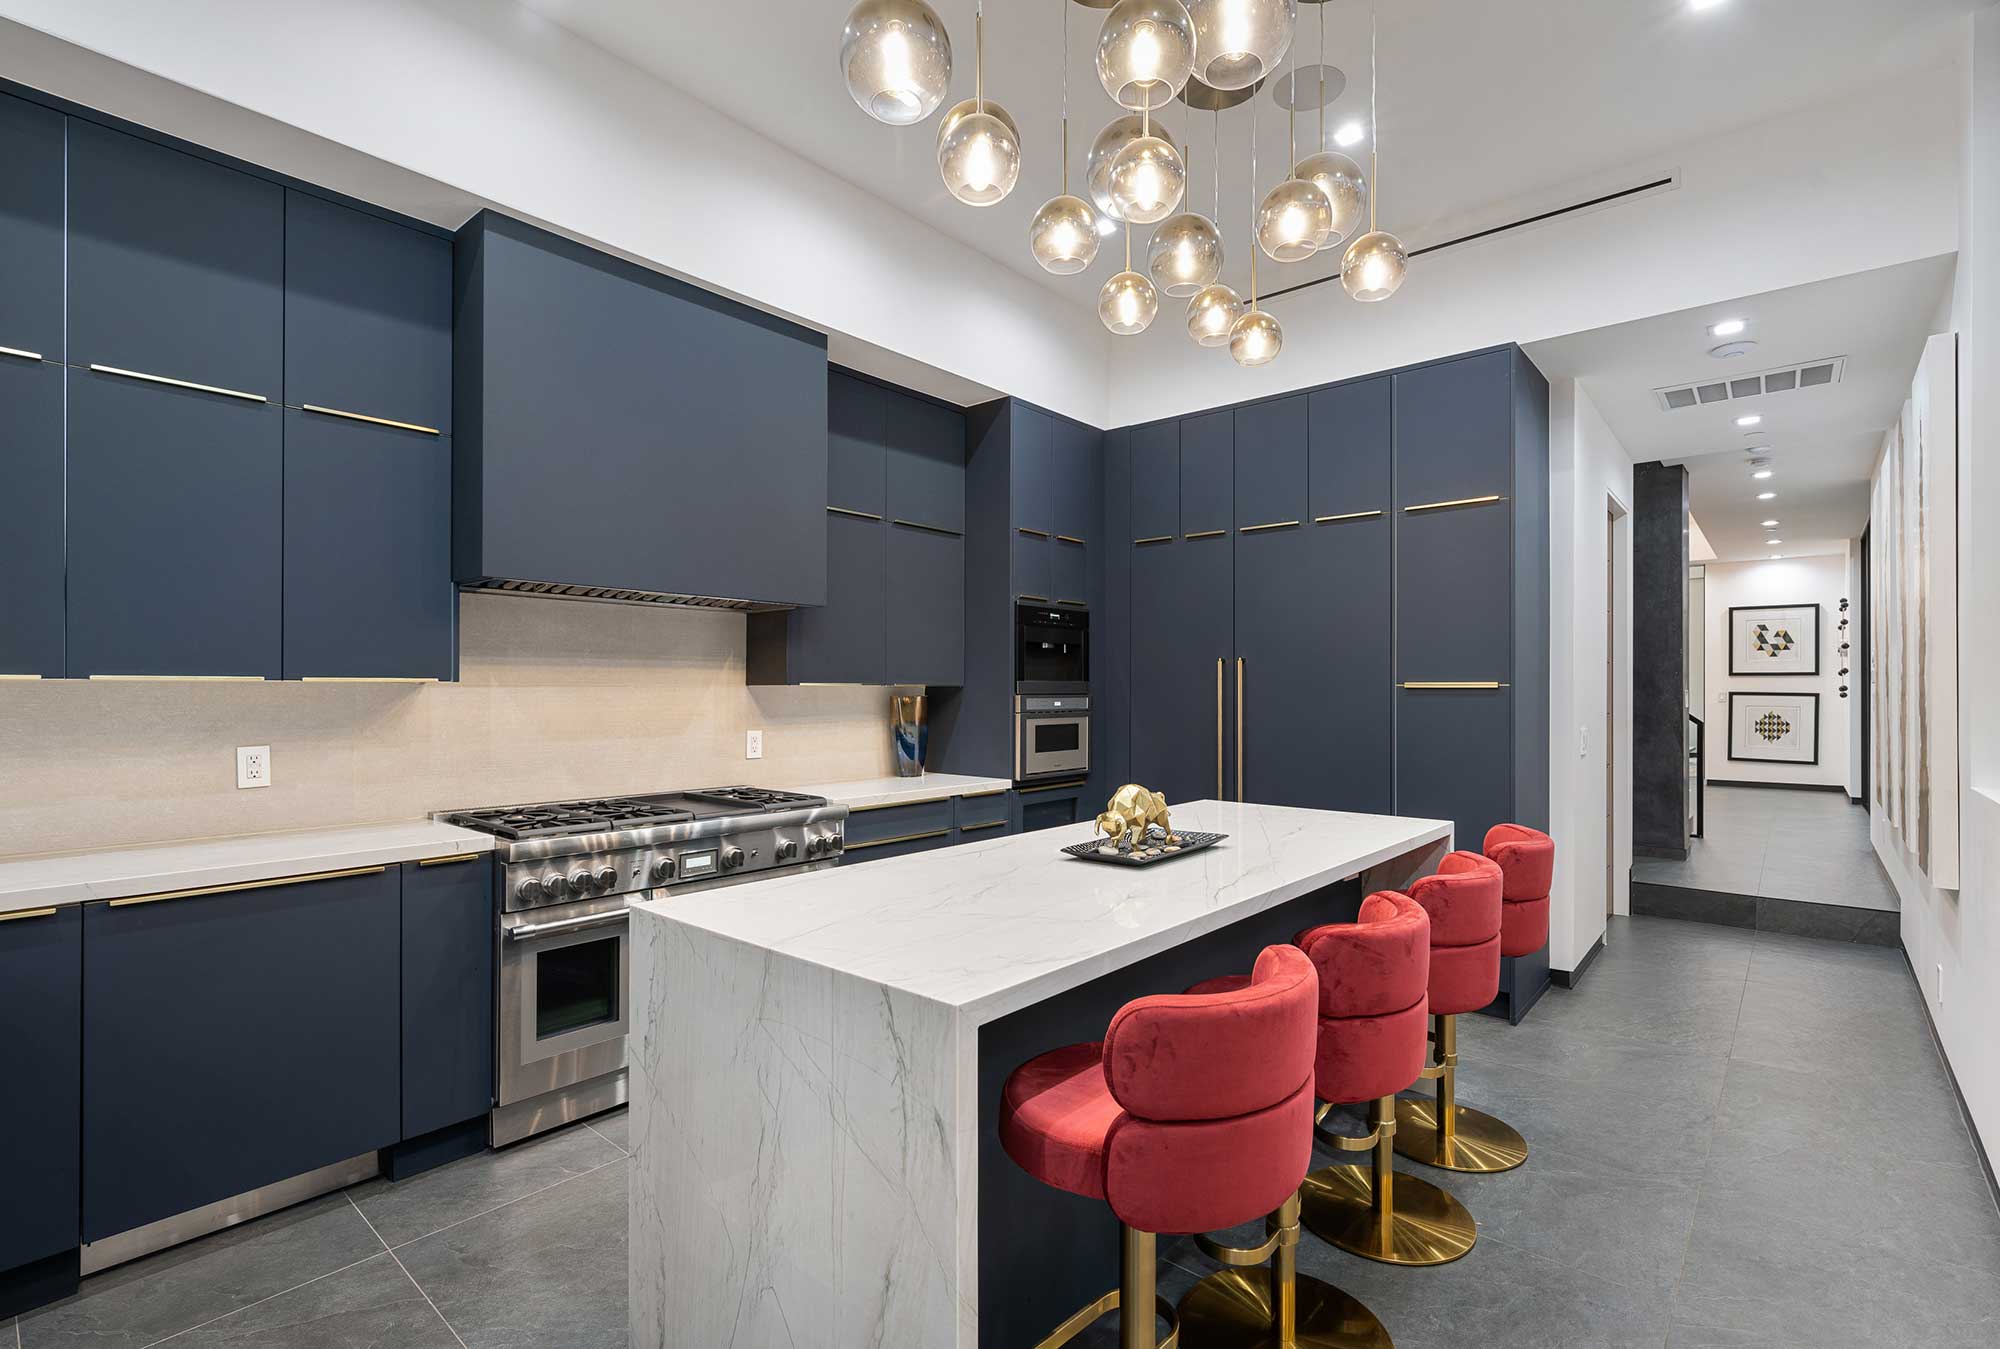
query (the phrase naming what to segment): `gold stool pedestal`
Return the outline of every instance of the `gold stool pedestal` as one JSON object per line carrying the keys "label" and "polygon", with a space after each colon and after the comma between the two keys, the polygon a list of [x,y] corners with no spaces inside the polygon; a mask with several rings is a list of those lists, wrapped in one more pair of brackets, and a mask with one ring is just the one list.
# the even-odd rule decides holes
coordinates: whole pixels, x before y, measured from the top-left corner
{"label": "gold stool pedestal", "polygon": [[1410,1097],[1396,1100],[1396,1151],[1408,1159],[1443,1170],[1474,1174],[1500,1173],[1521,1166],[1528,1157],[1528,1145],[1519,1132],[1503,1121],[1481,1111],[1455,1103],[1455,1074],[1458,1061],[1455,1014],[1435,1017],[1434,1045],[1438,1062],[1424,1070],[1424,1076],[1437,1082],[1435,1102]]}
{"label": "gold stool pedestal", "polygon": [[1377,1317],[1355,1298],[1308,1275],[1294,1275],[1296,1317],[1292,1337],[1284,1340],[1277,1329],[1268,1276],[1237,1269],[1225,1269],[1209,1275],[1183,1296],[1178,1306],[1183,1349],[1374,1349],[1392,1349],[1392,1339]]}
{"label": "gold stool pedestal", "polygon": [[1372,1150],[1371,1167],[1333,1165],[1308,1174],[1300,1192],[1304,1225],[1323,1240],[1364,1258],[1397,1265],[1422,1266],[1445,1264],[1464,1256],[1476,1242],[1476,1223],[1459,1199],[1428,1181],[1393,1171],[1394,1147],[1400,1131],[1396,1098],[1383,1096],[1372,1104],[1372,1132],[1364,1138],[1346,1138],[1320,1133],[1322,1143],[1344,1151]]}

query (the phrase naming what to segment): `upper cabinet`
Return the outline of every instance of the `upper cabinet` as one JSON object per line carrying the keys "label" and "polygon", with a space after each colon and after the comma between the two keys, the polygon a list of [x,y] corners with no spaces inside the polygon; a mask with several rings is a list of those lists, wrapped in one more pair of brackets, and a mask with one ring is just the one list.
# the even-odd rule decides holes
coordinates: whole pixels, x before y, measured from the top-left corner
{"label": "upper cabinet", "polygon": [[68,299],[70,364],[108,367],[153,380],[181,381],[277,402],[283,394],[285,191],[273,183],[184,152],[78,119],[70,119]]}
{"label": "upper cabinet", "polygon": [[886,437],[890,392],[882,386],[833,370],[828,379],[828,511],[880,520],[887,514],[887,459]]}
{"label": "upper cabinet", "polygon": [[827,598],[828,414],[824,336],[493,212],[482,212],[459,233],[456,249],[454,568],[460,581],[508,580],[719,599],[742,604],[823,604]]}
{"label": "upper cabinet", "polygon": [[1315,522],[1326,523],[1363,519],[1385,514],[1392,506],[1395,473],[1394,380],[1385,377],[1344,384],[1312,393],[1309,398],[1309,473],[1310,513]]}
{"label": "upper cabinet", "polygon": [[1180,529],[1180,422],[1168,421],[1132,428],[1129,435],[1130,523],[1133,542],[1160,542],[1176,537]]}
{"label": "upper cabinet", "polygon": [[284,393],[289,406],[414,425],[444,435],[451,430],[451,241],[293,190],[285,195]]}
{"label": "upper cabinet", "polygon": [[1514,414],[1513,355],[1508,349],[1406,370],[1395,376],[1395,450],[1398,506],[1407,509],[1504,496],[1513,480]]}
{"label": "upper cabinet", "polygon": [[886,440],[888,515],[894,523],[951,535],[964,533],[964,420],[962,411],[914,396],[891,396],[887,407]]}
{"label": "upper cabinet", "polygon": [[60,113],[12,97],[0,96],[0,197],[0,359],[63,361],[65,118]]}
{"label": "upper cabinet", "polygon": [[64,541],[64,367],[52,360],[33,360],[0,354],[0,498],[14,504],[9,525],[0,535],[0,577],[7,578],[0,590],[0,676],[37,675],[51,679],[64,675],[65,546]]}
{"label": "upper cabinet", "polygon": [[1181,534],[1187,538],[1210,537],[1228,532],[1233,524],[1234,413],[1221,411],[1181,419],[1179,438],[1179,489]]}
{"label": "upper cabinet", "polygon": [[1238,528],[1263,529],[1276,525],[1299,525],[1306,513],[1308,494],[1308,397],[1301,395],[1271,400],[1241,408],[1234,413],[1235,452],[1233,462],[1234,513]]}

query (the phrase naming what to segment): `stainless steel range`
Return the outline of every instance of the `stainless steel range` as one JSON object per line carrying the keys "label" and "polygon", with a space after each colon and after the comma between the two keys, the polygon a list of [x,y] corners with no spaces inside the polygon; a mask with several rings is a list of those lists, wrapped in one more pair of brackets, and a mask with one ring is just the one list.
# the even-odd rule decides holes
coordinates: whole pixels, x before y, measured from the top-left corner
{"label": "stainless steel range", "polygon": [[833,865],[841,854],[847,808],[813,796],[744,786],[670,793],[438,813],[438,820],[496,835],[500,894],[497,961],[498,1103],[490,1117],[489,1140],[498,1147],[618,1105],[627,1100],[625,1038],[629,1025],[628,905]]}

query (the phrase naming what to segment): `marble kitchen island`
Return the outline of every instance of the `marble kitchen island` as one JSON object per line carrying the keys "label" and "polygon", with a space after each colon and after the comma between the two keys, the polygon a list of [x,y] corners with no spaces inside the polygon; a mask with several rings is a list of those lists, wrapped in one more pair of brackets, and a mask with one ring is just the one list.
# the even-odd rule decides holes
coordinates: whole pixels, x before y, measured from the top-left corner
{"label": "marble kitchen island", "polygon": [[1174,806],[1174,826],[1230,836],[1208,850],[1146,869],[1092,864],[1057,851],[1093,833],[1082,824],[634,906],[631,926],[631,1344],[639,1346],[963,1349],[1033,1343],[1073,1309],[1116,1283],[1116,1225],[1103,1205],[1037,1186],[999,1153],[992,1116],[1005,1071],[1040,1050],[1101,1035],[1111,1012],[1133,995],[1175,991],[1204,976],[1248,970],[1257,950],[1311,922],[1351,919],[1363,890],[1403,884],[1431,870],[1450,845],[1450,822],[1206,801]]}

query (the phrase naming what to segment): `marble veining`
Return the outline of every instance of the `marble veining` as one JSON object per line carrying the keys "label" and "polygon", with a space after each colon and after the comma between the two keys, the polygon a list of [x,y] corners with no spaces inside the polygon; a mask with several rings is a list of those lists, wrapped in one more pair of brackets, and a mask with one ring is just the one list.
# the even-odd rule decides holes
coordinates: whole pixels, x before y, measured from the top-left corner
{"label": "marble veining", "polygon": [[634,906],[632,942],[630,1233],[631,1344],[644,1347],[908,1346],[974,1348],[978,1343],[978,1049],[980,1024],[1203,933],[1358,873],[1391,884],[1434,864],[1451,835],[1449,823],[1201,801],[1176,808],[1177,825],[1231,834],[1228,842],[1173,864],[1138,871],[1064,858],[1058,847],[1090,834],[1089,825],[1006,838]]}
{"label": "marble veining", "polygon": [[1012,788],[1012,782],[1006,779],[953,774],[933,773],[911,778],[887,776],[799,786],[793,789],[809,794],[822,796],[833,802],[857,809],[921,802],[959,796],[1002,792]]}

